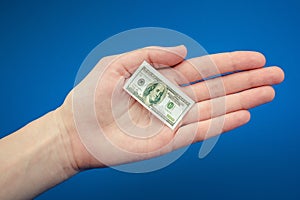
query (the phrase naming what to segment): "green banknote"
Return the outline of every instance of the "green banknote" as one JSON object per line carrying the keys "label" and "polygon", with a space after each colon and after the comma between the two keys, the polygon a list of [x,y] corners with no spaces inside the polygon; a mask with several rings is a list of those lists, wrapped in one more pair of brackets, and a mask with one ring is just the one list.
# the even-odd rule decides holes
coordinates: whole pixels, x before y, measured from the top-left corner
{"label": "green banknote", "polygon": [[184,116],[190,109],[193,105],[194,101],[190,98],[177,87],[161,74],[154,68],[148,63],[145,60],[134,73],[127,81],[124,88],[127,92],[147,109],[169,127],[172,129],[175,129]]}

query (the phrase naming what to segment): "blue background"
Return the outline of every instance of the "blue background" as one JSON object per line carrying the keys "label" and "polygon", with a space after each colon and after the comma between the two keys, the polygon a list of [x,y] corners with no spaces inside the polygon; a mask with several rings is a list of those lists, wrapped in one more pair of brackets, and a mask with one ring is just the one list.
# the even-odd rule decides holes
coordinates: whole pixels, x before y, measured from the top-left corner
{"label": "blue background", "polygon": [[0,112],[0,137],[4,136],[60,105],[73,85],[76,73],[85,57],[97,44],[115,34],[132,28],[150,26],[170,28],[186,34],[199,42],[210,53],[238,50],[255,50],[263,52],[267,58],[267,65],[280,65],[286,73],[286,81],[276,88],[277,96],[273,102],[251,110],[252,118],[249,124],[221,136],[215,148],[205,159],[199,160],[197,156],[201,144],[195,144],[177,161],[164,169],[146,174],[128,174],[109,169],[100,169],[83,172],[41,195],[37,199],[71,198],[76,199],[192,199],[300,199],[300,158],[298,117],[299,87],[298,80],[299,66],[297,61],[299,57],[300,13],[300,2],[287,0],[283,1],[220,1],[203,0],[195,1],[130,1],[1,1],[0,6]]}

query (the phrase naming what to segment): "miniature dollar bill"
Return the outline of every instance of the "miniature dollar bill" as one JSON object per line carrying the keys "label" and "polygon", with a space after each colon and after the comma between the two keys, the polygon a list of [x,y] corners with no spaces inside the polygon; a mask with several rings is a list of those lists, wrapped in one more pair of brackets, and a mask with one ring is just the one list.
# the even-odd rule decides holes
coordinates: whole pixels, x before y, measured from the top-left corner
{"label": "miniature dollar bill", "polygon": [[140,103],[154,115],[158,118],[169,127],[173,130],[177,126],[184,116],[190,109],[193,105],[194,101],[190,98],[177,87],[155,69],[148,63],[145,60],[134,73],[127,81],[124,88],[130,95]]}

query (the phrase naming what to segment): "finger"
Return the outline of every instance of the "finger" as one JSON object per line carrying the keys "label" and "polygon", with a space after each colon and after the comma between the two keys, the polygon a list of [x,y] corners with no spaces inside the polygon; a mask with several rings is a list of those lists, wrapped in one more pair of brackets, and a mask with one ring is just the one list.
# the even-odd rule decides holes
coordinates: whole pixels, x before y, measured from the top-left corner
{"label": "finger", "polygon": [[168,66],[172,66],[177,64],[183,60],[186,57],[187,51],[186,47],[183,45],[179,45],[181,46],[169,47],[156,47],[156,46],[139,49],[119,56],[115,59],[114,66],[118,67],[122,65],[124,70],[126,71],[122,72],[126,74],[126,72],[132,74],[140,65],[143,61],[146,61],[155,66],[153,67],[159,68]]}
{"label": "finger", "polygon": [[255,69],[253,70],[240,72],[221,77],[216,78],[190,85],[186,87],[182,87],[182,90],[195,100],[197,102],[226,95],[238,92],[252,88],[261,86],[277,84],[283,81],[284,77],[284,72],[278,67],[266,67],[268,68]]}
{"label": "finger", "polygon": [[258,68],[264,66],[266,61],[264,56],[260,52],[246,51],[238,51],[234,52],[222,53],[193,58],[185,61],[181,63],[174,68],[178,74],[175,81],[179,84],[187,84],[187,80],[190,82],[198,81],[209,77],[230,72],[253,69]]}
{"label": "finger", "polygon": [[245,110],[241,110],[224,115],[211,119],[207,120],[186,125],[179,128],[175,135],[173,142],[173,149],[177,149],[195,142],[203,141],[204,140],[218,135],[225,132],[229,131],[245,124],[250,120],[250,115],[249,111]]}
{"label": "finger", "polygon": [[184,125],[217,117],[222,115],[240,110],[247,110],[260,105],[271,101],[274,99],[275,93],[274,89],[270,86],[264,86],[255,88],[243,91],[239,93],[232,94],[230,95],[212,99],[210,100],[200,102],[194,105],[192,109],[186,115],[182,122]]}

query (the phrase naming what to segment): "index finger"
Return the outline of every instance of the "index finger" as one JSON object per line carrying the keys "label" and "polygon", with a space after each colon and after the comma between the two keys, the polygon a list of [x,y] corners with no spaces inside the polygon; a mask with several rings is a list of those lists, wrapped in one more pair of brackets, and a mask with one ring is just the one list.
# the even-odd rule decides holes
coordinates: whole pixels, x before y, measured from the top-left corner
{"label": "index finger", "polygon": [[187,84],[187,81],[192,82],[198,81],[210,77],[226,73],[238,71],[248,70],[263,67],[266,61],[264,55],[258,52],[250,51],[234,51],[236,52],[231,52],[214,54],[205,56],[198,57],[186,60],[176,66],[173,70],[175,70],[178,75],[174,80],[179,84]]}

